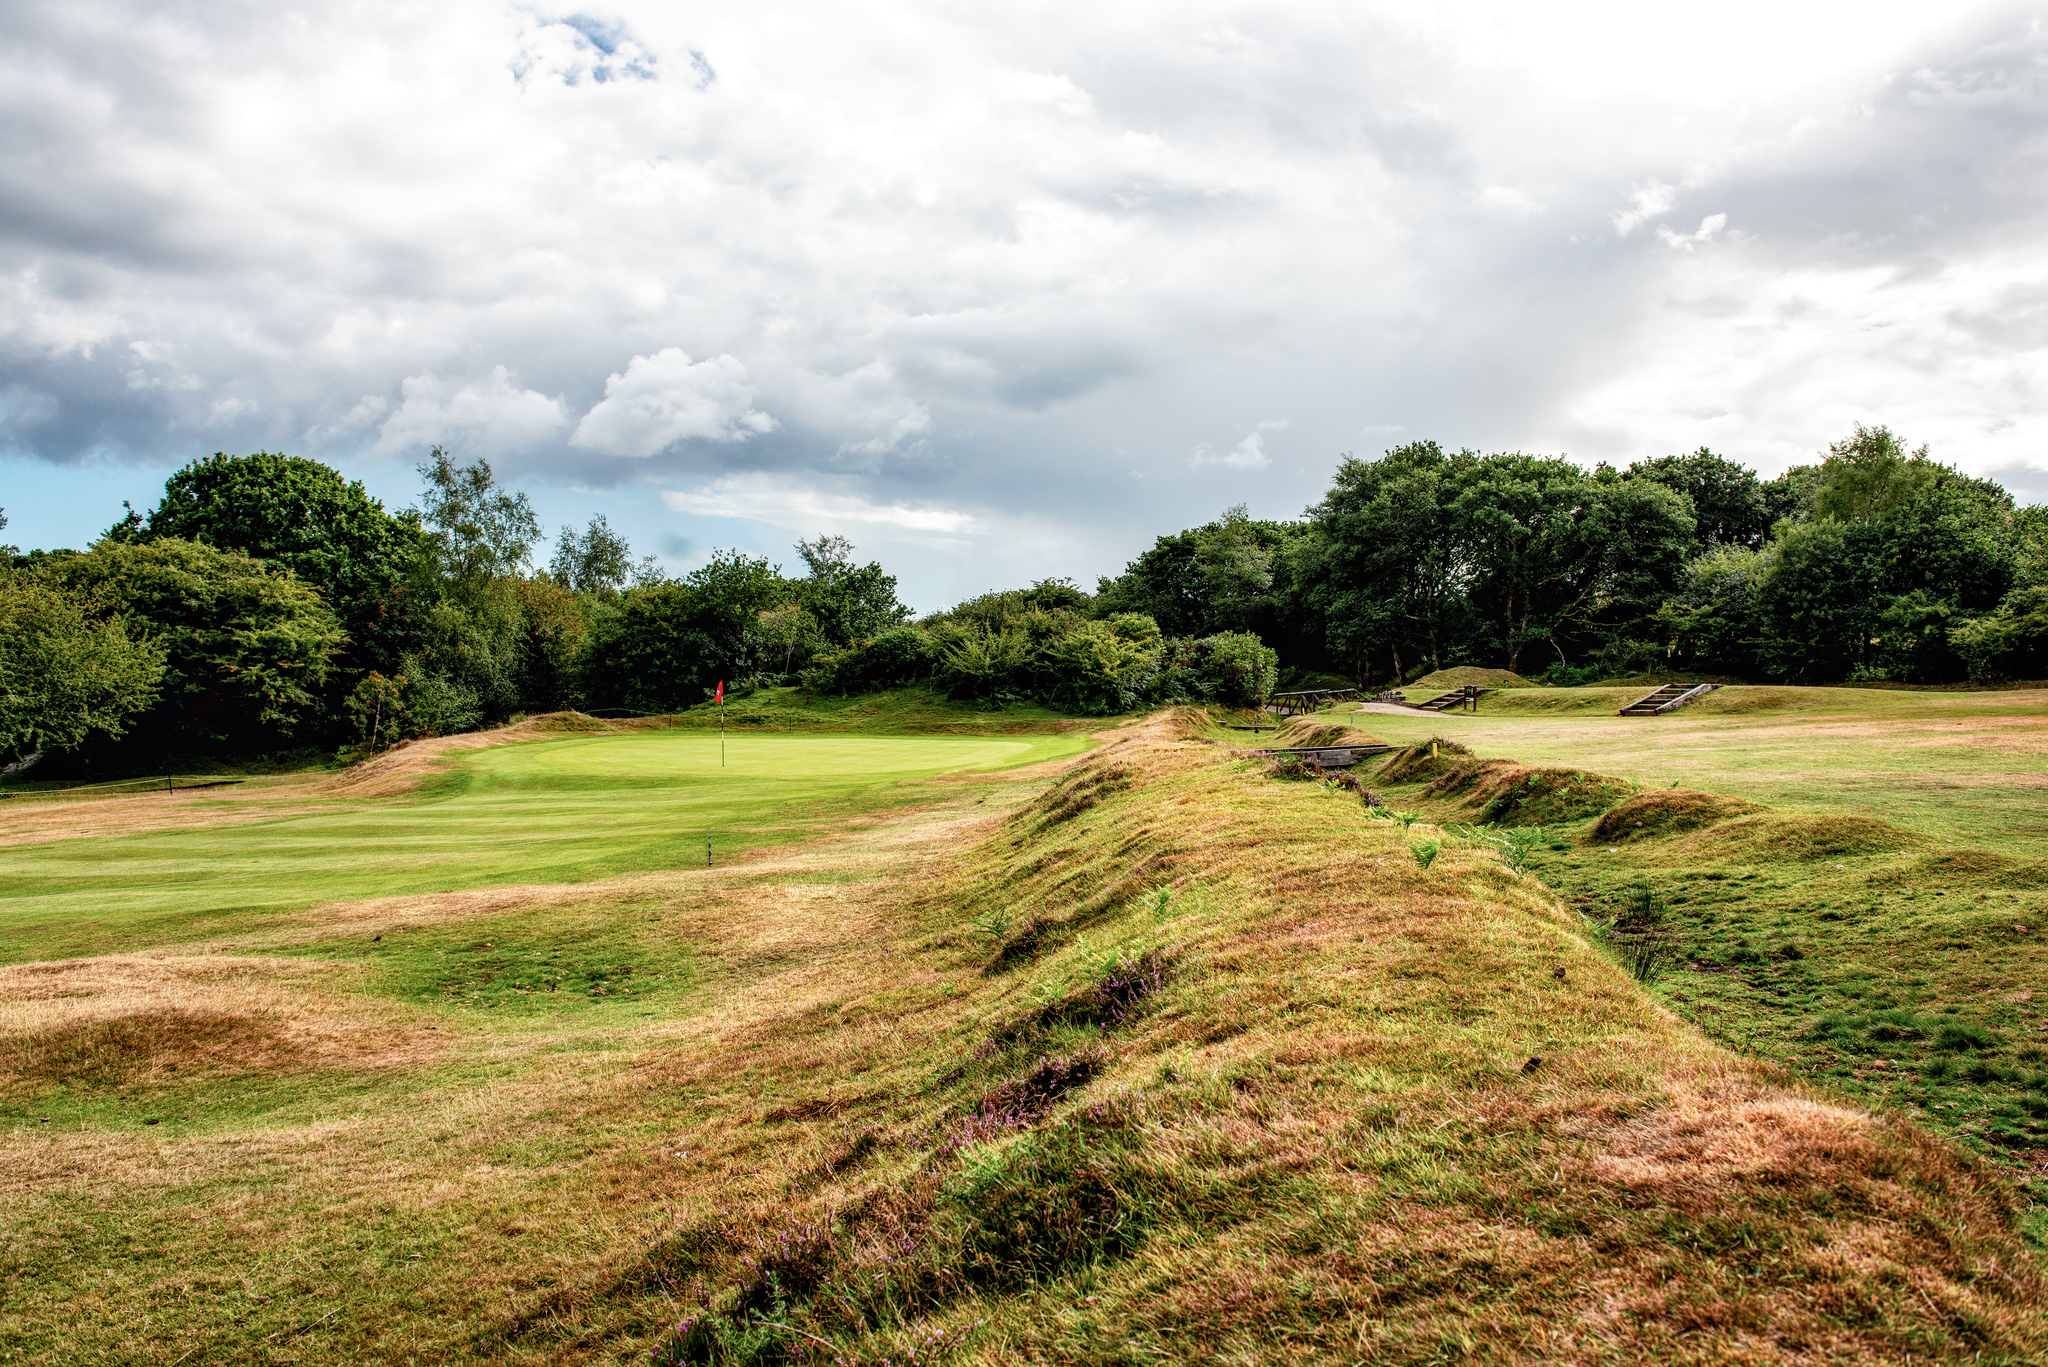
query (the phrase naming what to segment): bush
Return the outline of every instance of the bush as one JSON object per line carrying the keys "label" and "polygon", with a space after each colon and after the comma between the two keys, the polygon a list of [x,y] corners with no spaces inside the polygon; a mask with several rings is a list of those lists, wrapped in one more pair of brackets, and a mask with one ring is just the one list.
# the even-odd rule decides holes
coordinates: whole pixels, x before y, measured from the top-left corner
{"label": "bush", "polygon": [[905,626],[891,629],[877,636],[821,656],[803,676],[805,686],[816,691],[846,694],[908,685],[929,679],[941,657],[940,645],[928,632],[916,627]]}
{"label": "bush", "polygon": [[1278,682],[1278,656],[1256,636],[1246,632],[1226,632],[1202,638],[1184,638],[1166,643],[1154,696],[1163,701],[1202,701],[1234,707],[1256,707],[1263,704]]}

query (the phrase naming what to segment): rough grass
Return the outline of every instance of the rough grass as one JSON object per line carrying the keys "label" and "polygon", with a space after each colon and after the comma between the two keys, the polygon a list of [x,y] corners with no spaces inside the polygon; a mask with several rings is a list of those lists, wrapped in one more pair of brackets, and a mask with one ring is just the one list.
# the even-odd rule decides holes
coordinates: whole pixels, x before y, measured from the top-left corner
{"label": "rough grass", "polygon": [[1331,721],[1325,713],[1290,719],[1269,736],[1260,736],[1256,742],[1257,748],[1311,748],[1333,746],[1362,746],[1385,744],[1380,739],[1345,723]]}
{"label": "rough grass", "polygon": [[1433,695],[1472,685],[1493,689],[1521,689],[1538,687],[1532,681],[1505,669],[1492,669],[1474,666],[1459,666],[1435,671],[1407,685],[1408,691],[1421,690]]}
{"label": "rough grass", "polygon": [[[1873,818],[1789,812],[1684,789],[1662,789],[1631,797],[1591,822],[1551,829],[1546,840],[1521,852],[1532,873],[1559,889],[1658,997],[1731,1045],[1778,1059],[1802,1074],[1909,1114],[2019,1173],[2048,1173],[2048,994],[2038,989],[2048,971],[2048,863],[1980,850],[1939,847],[1924,833]],[[1431,795],[1440,780],[1390,795],[1442,820],[1469,813],[1456,794]],[[2048,1205],[2036,1198],[2027,1217],[2038,1241],[2048,1243]],[[1467,761],[1465,772],[1508,773],[1507,760]]]}
{"label": "rough grass", "polygon": [[1383,759],[1374,772],[1381,781],[1394,784],[1410,783],[1439,777],[1455,769],[1471,758],[1471,751],[1458,742],[1435,736],[1406,746]]}
{"label": "rough grass", "polygon": [[1636,791],[1630,782],[1576,769],[1532,768],[1501,760],[1470,760],[1451,766],[1425,788],[1422,795],[1451,804],[1480,821],[1507,826],[1546,825],[1597,815]]}
{"label": "rough grass", "polygon": [[1678,787],[1766,805],[1782,811],[1883,819],[1943,842],[2020,857],[2048,858],[2048,691],[1922,692],[1843,688],[1729,687],[1672,714],[1655,718],[1618,717],[1627,690],[1537,688],[1488,694],[1476,715],[1373,714],[1373,729],[1395,745],[1448,736],[1485,756],[1509,756],[1526,765],[1581,768],[1630,780],[1646,791]]}
{"label": "rough grass", "polygon": [[1757,805],[1688,789],[1673,788],[1637,794],[1624,800],[1600,816],[1591,829],[1591,838],[1598,843],[1610,844],[1682,834],[1757,811]]}
{"label": "rough grass", "polygon": [[[266,1110],[247,1110],[243,1075],[180,1092],[164,1080],[100,1111],[8,1112],[0,1208],[9,1236],[0,1348],[28,1362],[822,1361],[1728,1363],[2031,1359],[2048,1347],[2048,1286],[2015,1229],[2022,1209],[2010,1180],[1895,1115],[1875,1115],[1709,1042],[1632,983],[1574,913],[1483,845],[1453,842],[1427,871],[1350,795],[1269,780],[1225,746],[1189,740],[1186,717],[1125,729],[1056,782],[1019,770],[989,776],[940,804],[833,829],[711,870],[649,870],[577,886],[526,886],[335,902],[240,932],[232,958],[276,965],[216,989],[215,1011],[297,982],[306,1001],[401,1025],[429,1043],[404,1067],[268,1071]],[[682,946],[691,974],[685,990],[557,1012],[384,996],[379,956],[394,934],[505,946],[504,926],[607,925],[620,939]],[[1033,923],[1050,928],[1033,954],[997,972],[1007,945]],[[4,982],[51,984],[22,964]]]}
{"label": "rough grass", "polygon": [[1813,860],[1894,852],[1903,853],[1925,843],[1923,838],[1888,822],[1868,818],[1767,813],[1745,816],[1722,823],[1687,838],[1689,853],[1703,861],[1728,862],[1739,860]]}

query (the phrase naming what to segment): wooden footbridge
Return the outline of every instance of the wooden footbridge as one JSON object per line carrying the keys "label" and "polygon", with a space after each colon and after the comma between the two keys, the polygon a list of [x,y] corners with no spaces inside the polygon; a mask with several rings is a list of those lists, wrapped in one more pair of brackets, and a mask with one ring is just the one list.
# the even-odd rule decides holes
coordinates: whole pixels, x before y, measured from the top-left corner
{"label": "wooden footbridge", "polygon": [[1265,710],[1277,713],[1283,717],[1314,712],[1333,703],[1356,698],[1360,690],[1355,688],[1294,691],[1269,695]]}
{"label": "wooden footbridge", "polygon": [[1350,746],[1311,747],[1263,749],[1253,752],[1259,755],[1276,758],[1293,756],[1324,769],[1350,768],[1369,757],[1391,752],[1395,746],[1374,743]]}

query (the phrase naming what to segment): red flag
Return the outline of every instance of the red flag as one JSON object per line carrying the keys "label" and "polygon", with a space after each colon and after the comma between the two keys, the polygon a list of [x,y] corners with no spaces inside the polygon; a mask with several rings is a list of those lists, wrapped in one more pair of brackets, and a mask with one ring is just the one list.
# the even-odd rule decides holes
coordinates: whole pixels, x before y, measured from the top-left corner
{"label": "red flag", "polygon": [[722,704],[723,694],[723,680],[718,683],[714,700],[716,702]]}

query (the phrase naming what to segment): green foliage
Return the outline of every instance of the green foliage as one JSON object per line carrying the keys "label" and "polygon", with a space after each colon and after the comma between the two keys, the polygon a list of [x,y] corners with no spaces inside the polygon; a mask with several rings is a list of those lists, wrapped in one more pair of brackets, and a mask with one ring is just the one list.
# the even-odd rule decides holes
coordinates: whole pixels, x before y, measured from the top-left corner
{"label": "green foliage", "polygon": [[1079,619],[1067,613],[1031,610],[1001,632],[985,633],[945,626],[933,635],[943,651],[933,673],[935,683],[951,697],[988,702],[1036,700],[1076,712],[1104,714],[1128,710],[1141,704],[1159,658],[1156,625],[1136,615],[1120,615],[1113,623]]}
{"label": "green foliage", "polygon": [[1748,675],[1756,670],[1757,585],[1775,563],[1775,550],[1723,545],[1689,562],[1673,594],[1658,609],[1658,624],[1671,640],[1675,655],[1690,668]]}
{"label": "green foliage", "polygon": [[1826,519],[1781,527],[1767,573],[1758,582],[1755,596],[1760,663],[1769,674],[1797,683],[1822,683],[1844,679],[1869,656],[1879,629],[1884,571],[1882,538],[1875,528]]}
{"label": "green foliage", "polygon": [[176,538],[243,553],[315,586],[338,616],[349,637],[351,659],[388,668],[406,647],[416,622],[402,586],[421,555],[426,539],[413,515],[392,516],[357,483],[318,461],[259,450],[244,457],[219,453],[190,463],[167,479],[163,496],[144,524],[132,509],[112,539],[134,541]]}
{"label": "green foliage", "polygon": [[594,515],[582,534],[566,525],[556,537],[556,548],[549,564],[549,573],[556,583],[581,593],[611,594],[624,587],[634,577],[634,565],[626,538],[611,530],[607,518],[600,514]]}
{"label": "green foliage", "polygon": [[76,601],[52,585],[19,573],[0,570],[0,761],[13,762],[50,750],[75,750],[92,737],[117,738],[154,700],[164,672],[164,652],[155,643],[132,640],[118,616],[94,621]]}
{"label": "green foliage", "polygon": [[1958,622],[1949,630],[1949,643],[1966,664],[1971,677],[1977,679],[2009,678],[2034,679],[2048,677],[2048,584],[2016,588],[1992,613]]}
{"label": "green foliage", "polygon": [[1225,632],[1202,638],[1167,642],[1160,658],[1158,677],[1151,690],[1159,700],[1212,702],[1231,707],[1256,707],[1262,705],[1275,689],[1278,679],[1278,654],[1248,632]]}
{"label": "green foliage", "polygon": [[757,630],[761,614],[785,605],[797,590],[768,561],[733,550],[719,550],[709,563],[681,579],[630,588],[615,607],[596,621],[578,667],[582,691],[592,706],[626,708],[648,712],[674,712],[704,700],[721,680],[731,682],[754,678],[769,661],[767,644]]}
{"label": "green foliage", "polygon": [[796,585],[796,599],[816,622],[818,634],[827,642],[841,647],[907,622],[912,614],[895,596],[897,579],[884,573],[878,562],[857,566],[852,561],[853,544],[844,537],[823,535],[795,545],[808,570],[807,577]]}
{"label": "green foliage", "polygon": [[1701,447],[1691,453],[1643,460],[1629,467],[1625,478],[1653,482],[1685,497],[1694,519],[1694,546],[1699,552],[1725,547],[1756,547],[1764,541],[1771,524],[1763,485],[1753,471]]}
{"label": "green foliage", "polygon": [[1103,620],[1021,606],[1016,595],[987,595],[915,627],[902,627],[821,657],[805,677],[806,687],[841,695],[928,681],[951,698],[995,705],[1034,700],[1071,713],[1105,715],[1164,701],[1203,701],[1256,707],[1273,690],[1278,674],[1276,653],[1248,633],[1223,633],[1196,640],[1164,640],[1156,622],[1141,613],[1116,613]]}
{"label": "green foliage", "polygon": [[902,686],[930,679],[945,653],[941,641],[926,630],[905,626],[886,631],[877,636],[820,657],[812,669],[805,674],[805,685],[816,690],[843,695]]}
{"label": "green foliage", "polygon": [[358,742],[373,752],[416,733],[411,726],[405,699],[407,681],[404,674],[392,679],[373,669],[360,680],[343,703]]}
{"label": "green foliage", "polygon": [[1471,632],[1475,614],[1464,590],[1469,582],[1454,510],[1462,474],[1477,457],[1472,452],[1449,454],[1434,442],[1417,442],[1388,451],[1378,462],[1345,457],[1324,500],[1309,511],[1316,535],[1295,552],[1296,576],[1306,607],[1321,624],[1327,648],[1357,674],[1367,673],[1367,661],[1383,650],[1398,677],[1417,656],[1439,669]]}
{"label": "green foliage", "polygon": [[1695,534],[1690,498],[1653,479],[1626,479],[1605,468],[1591,475],[1566,460],[1514,454],[1448,453],[1432,442],[1394,449],[1376,463],[1345,459],[1325,500],[1311,511],[1316,537],[1296,553],[1294,577],[1308,611],[1321,620],[1327,647],[1359,672],[1383,649],[1398,676],[1416,654],[1438,669],[1476,651],[1495,654],[1508,669],[1518,669],[1526,647],[1546,644],[1562,658],[1565,639],[1620,635],[1645,622],[1676,579]]}
{"label": "green foliage", "polygon": [[[1225,631],[1251,632],[1267,638],[1280,635],[1290,610],[1285,579],[1288,549],[1303,531],[1292,524],[1253,520],[1241,504],[1202,527],[1159,538],[1115,579],[1101,579],[1092,609],[1097,615],[1134,614],[1152,618],[1165,636],[1199,638]],[[1042,600],[1034,606],[1054,606]]]}
{"label": "green foliage", "polygon": [[757,613],[754,630],[771,660],[780,651],[779,673],[786,676],[801,653],[807,658],[822,641],[817,618],[798,603],[790,602],[776,608],[762,610]]}
{"label": "green foliage", "polygon": [[436,446],[418,471],[427,486],[422,501],[422,519],[431,532],[430,550],[436,572],[446,582],[459,588],[484,584],[519,573],[529,562],[533,544],[542,538],[541,529],[525,493],[500,489],[488,461],[481,458],[467,466],[456,466],[444,448]]}
{"label": "green foliage", "polygon": [[153,744],[245,749],[303,741],[324,716],[319,691],[345,638],[333,614],[314,587],[244,555],[181,539],[165,538],[138,544],[100,543],[88,554],[52,563],[46,574],[99,620],[120,619],[129,637],[150,642],[165,660],[165,675],[145,733]]}
{"label": "green foliage", "polygon": [[1869,428],[1857,423],[1852,436],[1832,444],[1819,472],[1811,504],[1812,516],[1856,523],[1876,523],[1892,519],[1921,503],[1943,471],[1929,456],[1927,445],[1908,453],[1902,440],[1884,426]]}

